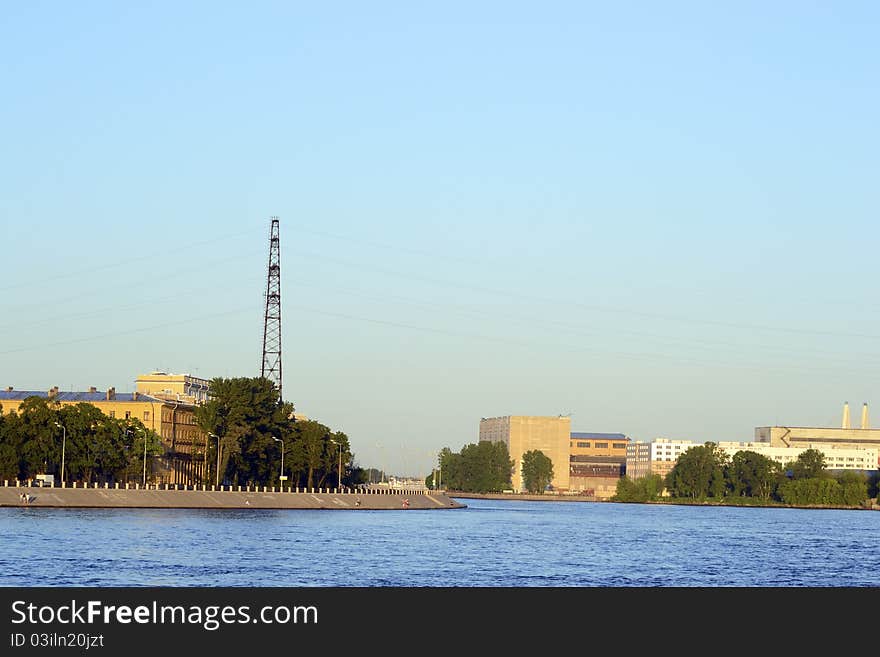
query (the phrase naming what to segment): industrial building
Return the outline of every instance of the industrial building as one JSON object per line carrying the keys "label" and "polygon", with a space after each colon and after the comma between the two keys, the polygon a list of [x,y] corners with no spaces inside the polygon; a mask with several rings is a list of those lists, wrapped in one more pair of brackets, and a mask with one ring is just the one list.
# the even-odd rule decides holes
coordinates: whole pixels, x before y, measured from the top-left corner
{"label": "industrial building", "polygon": [[606,433],[572,432],[570,436],[569,489],[573,492],[578,492],[603,498],[615,495],[617,482],[626,470],[627,447],[631,440],[622,433]]}
{"label": "industrial building", "polygon": [[768,443],[773,447],[798,448],[802,450],[813,447],[824,452],[831,448],[858,449],[872,448],[880,451],[880,429],[870,429],[867,403],[862,405],[860,426],[856,428],[851,426],[849,405],[845,402],[843,408],[841,427],[808,427],[786,426],[768,426],[755,428],[755,443]]}
{"label": "industrial building", "polygon": [[149,478],[155,483],[190,484],[203,483],[207,441],[207,434],[196,425],[195,416],[196,404],[174,398],[164,399],[137,391],[129,393],[117,393],[114,387],[99,392],[94,386],[83,392],[63,392],[56,386],[46,391],[19,391],[10,386],[0,392],[0,405],[3,413],[17,412],[24,400],[30,397],[39,397],[60,406],[88,403],[96,407],[108,417],[122,420],[137,419],[148,429],[154,431],[159,437],[166,451],[163,455],[151,460]]}
{"label": "industrial building", "polygon": [[522,475],[522,455],[528,451],[539,450],[553,462],[553,477],[551,484],[555,490],[566,491],[570,489],[570,444],[571,436],[570,425],[571,421],[569,416],[504,416],[489,418],[481,418],[479,428],[479,441],[504,442],[514,463],[513,473],[511,478],[513,491],[523,492]]}

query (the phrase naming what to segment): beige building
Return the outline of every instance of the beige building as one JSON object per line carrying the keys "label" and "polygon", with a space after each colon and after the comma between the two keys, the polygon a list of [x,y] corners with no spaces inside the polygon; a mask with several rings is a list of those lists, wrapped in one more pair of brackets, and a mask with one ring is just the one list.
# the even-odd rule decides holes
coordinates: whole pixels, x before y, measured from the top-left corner
{"label": "beige building", "polygon": [[867,403],[863,404],[861,411],[860,426],[856,428],[852,427],[849,406],[845,401],[843,408],[842,419],[840,428],[814,427],[772,426],[759,427],[755,428],[755,442],[768,443],[774,447],[801,447],[806,450],[808,445],[819,444],[841,448],[855,449],[860,448],[876,448],[880,451],[880,429],[870,429]]}
{"label": "beige building", "polygon": [[514,463],[512,478],[512,489],[517,492],[522,492],[522,455],[528,451],[539,450],[552,461],[554,474],[551,484],[556,491],[569,491],[570,469],[570,416],[504,416],[503,417],[485,418],[480,419],[479,441],[504,442]]}
{"label": "beige building", "polygon": [[781,426],[757,427],[755,431],[755,441],[781,447],[795,447],[818,443],[849,448],[869,447],[880,448],[880,429],[799,427]]}
{"label": "beige building", "polygon": [[604,433],[572,432],[570,436],[570,472],[569,491],[576,492],[601,498],[609,497],[615,494],[617,482],[626,471],[627,447],[631,440],[622,433]]}
{"label": "beige building", "polygon": [[632,442],[627,446],[626,469],[626,475],[631,479],[641,478],[650,474],[657,474],[664,477],[674,466],[679,456],[697,443],[687,440],[676,440],[664,438],[658,438],[651,442]]}
{"label": "beige building", "polygon": [[737,452],[746,450],[755,452],[780,463],[784,468],[795,461],[801,453],[809,449],[816,449],[824,455],[827,469],[869,471],[878,470],[878,455],[880,451],[877,447],[857,447],[841,446],[824,442],[806,443],[799,442],[796,446],[775,446],[766,440],[762,442],[722,442],[718,443],[719,448],[731,457]]}
{"label": "beige building", "polygon": [[210,381],[187,374],[171,374],[159,371],[155,371],[148,374],[139,375],[135,382],[137,392],[162,399],[182,401],[191,404],[204,404],[208,398]]}

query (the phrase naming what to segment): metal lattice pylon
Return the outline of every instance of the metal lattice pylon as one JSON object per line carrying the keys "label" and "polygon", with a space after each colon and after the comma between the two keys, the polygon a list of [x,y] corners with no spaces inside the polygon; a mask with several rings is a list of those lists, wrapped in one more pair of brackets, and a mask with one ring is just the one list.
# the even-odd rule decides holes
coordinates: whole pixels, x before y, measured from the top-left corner
{"label": "metal lattice pylon", "polygon": [[279,226],[279,217],[272,217],[270,240],[267,285],[265,296],[265,305],[261,376],[273,381],[277,388],[279,399],[284,399],[281,395],[282,389],[281,315],[280,249]]}

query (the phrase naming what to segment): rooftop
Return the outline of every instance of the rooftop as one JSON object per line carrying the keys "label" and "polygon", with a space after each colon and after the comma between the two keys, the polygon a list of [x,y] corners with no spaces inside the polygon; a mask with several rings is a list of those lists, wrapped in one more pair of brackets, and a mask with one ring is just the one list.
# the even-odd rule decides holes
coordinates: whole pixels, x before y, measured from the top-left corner
{"label": "rooftop", "polygon": [[[107,401],[107,391],[66,392],[56,391],[52,398],[62,402],[96,402]],[[34,396],[46,399],[50,396],[48,391],[36,391],[0,390],[0,400],[19,401]],[[111,401],[124,402],[161,402],[162,400],[139,392],[135,399],[135,393],[115,393]]]}

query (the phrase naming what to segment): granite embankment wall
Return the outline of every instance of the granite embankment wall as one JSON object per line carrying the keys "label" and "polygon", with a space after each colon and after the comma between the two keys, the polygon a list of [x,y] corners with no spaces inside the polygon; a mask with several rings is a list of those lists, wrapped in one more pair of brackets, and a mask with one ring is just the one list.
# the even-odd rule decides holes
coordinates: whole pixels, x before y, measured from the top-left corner
{"label": "granite embankment wall", "polygon": [[[466,508],[465,504],[460,503],[441,493],[432,492],[424,493],[407,491],[359,492],[316,489],[312,492],[272,492],[272,488],[241,490],[211,490],[155,489],[75,488],[15,486],[10,481],[8,486],[0,486],[0,506],[95,508],[187,508],[210,509],[313,509],[416,510]],[[28,495],[28,502],[21,501],[22,492]]]}

